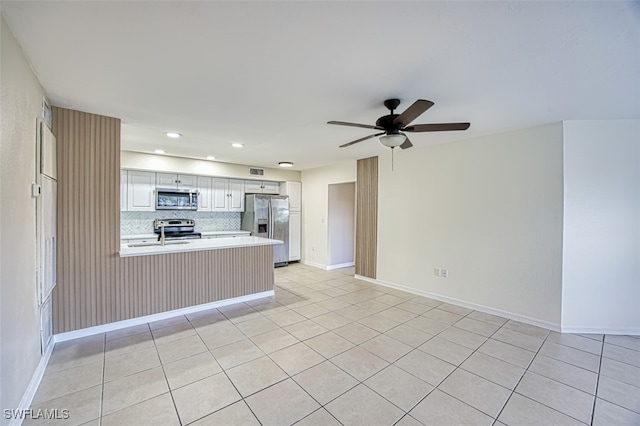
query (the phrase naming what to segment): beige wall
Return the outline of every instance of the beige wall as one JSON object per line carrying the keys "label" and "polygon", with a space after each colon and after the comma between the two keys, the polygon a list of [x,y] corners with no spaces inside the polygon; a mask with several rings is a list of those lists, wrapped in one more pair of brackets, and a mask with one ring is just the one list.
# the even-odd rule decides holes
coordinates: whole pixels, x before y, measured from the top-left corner
{"label": "beige wall", "polygon": [[[379,280],[401,285],[420,291],[511,314],[541,323],[559,326],[561,313],[563,189],[562,178],[562,125],[558,123],[524,130],[396,153],[395,170],[391,171],[390,153],[380,158],[379,175],[378,260],[377,276]],[[449,278],[434,277],[433,267],[447,268],[449,272]]]}
{"label": "beige wall", "polygon": [[356,182],[356,161],[350,161],[308,170],[301,171],[302,190],[302,261],[311,265],[324,268],[329,264],[327,239],[328,235],[327,221],[328,209],[328,185],[337,183]]}
{"label": "beige wall", "polygon": [[[41,117],[44,93],[3,17],[0,17],[1,44],[0,99],[1,103],[0,152],[0,223],[0,274],[0,409],[17,408],[20,401],[40,360],[39,315],[36,303],[36,235],[35,231],[36,213],[36,200],[30,196],[30,184],[36,180],[36,117]],[[2,425],[8,424],[8,420],[2,416]]]}
{"label": "beige wall", "polygon": [[170,172],[208,176],[216,176],[247,179],[278,181],[294,181],[299,182],[301,173],[298,171],[282,169],[264,168],[264,176],[255,176],[249,174],[249,166],[222,162],[199,160],[161,155],[157,155],[126,151],[121,151],[121,167],[129,169],[148,170],[154,171],[159,170]]}

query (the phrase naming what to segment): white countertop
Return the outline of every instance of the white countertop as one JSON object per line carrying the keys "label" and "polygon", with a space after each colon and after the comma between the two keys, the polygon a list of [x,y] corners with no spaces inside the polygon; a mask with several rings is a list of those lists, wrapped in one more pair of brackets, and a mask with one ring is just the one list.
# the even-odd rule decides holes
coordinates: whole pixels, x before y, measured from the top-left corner
{"label": "white countertop", "polygon": [[244,234],[249,235],[252,233],[249,231],[240,230],[236,231],[203,231],[201,232],[202,236],[221,235],[231,235]]}
{"label": "white countertop", "polygon": [[[230,235],[234,235],[243,234],[250,235],[250,231],[237,230],[235,231],[202,231],[201,233],[203,237],[218,235],[221,236]],[[158,239],[158,234],[151,233],[149,234],[139,234],[125,235],[121,235],[121,240],[138,239]]]}
{"label": "white countertop", "polygon": [[171,244],[172,240],[164,246],[156,245],[136,247],[129,247],[129,244],[134,244],[136,243],[121,244],[120,253],[120,257],[124,257],[150,255],[171,253],[233,248],[254,246],[283,244],[283,241],[252,236],[247,236],[243,237],[204,239],[200,239],[178,240],[187,243],[179,244]]}

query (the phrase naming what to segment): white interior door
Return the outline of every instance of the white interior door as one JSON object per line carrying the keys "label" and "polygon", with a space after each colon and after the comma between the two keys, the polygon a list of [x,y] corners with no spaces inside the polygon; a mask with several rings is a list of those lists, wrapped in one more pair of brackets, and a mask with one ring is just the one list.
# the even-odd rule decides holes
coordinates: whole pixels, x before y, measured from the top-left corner
{"label": "white interior door", "polygon": [[40,245],[41,243],[40,282],[41,283],[39,304],[42,304],[48,298],[56,284],[56,252],[57,234],[56,230],[57,210],[57,182],[45,176],[42,176],[41,191],[42,212],[41,219],[41,232]]}

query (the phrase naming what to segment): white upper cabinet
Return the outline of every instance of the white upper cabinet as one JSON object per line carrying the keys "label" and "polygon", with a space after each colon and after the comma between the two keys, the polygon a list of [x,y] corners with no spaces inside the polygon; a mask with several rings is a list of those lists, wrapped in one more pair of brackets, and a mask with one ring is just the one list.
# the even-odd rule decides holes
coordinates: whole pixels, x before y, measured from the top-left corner
{"label": "white upper cabinet", "polygon": [[127,211],[155,211],[155,202],[154,198],[155,194],[156,178],[156,173],[130,170],[127,173]]}
{"label": "white upper cabinet", "polygon": [[229,207],[229,211],[244,212],[244,204],[245,194],[244,185],[244,181],[239,179],[229,179],[229,184],[228,188],[230,196],[229,195],[230,202]]}
{"label": "white upper cabinet", "polygon": [[262,193],[262,181],[254,181],[249,180],[245,181],[245,193]]}
{"label": "white upper cabinet", "polygon": [[269,181],[262,181],[246,180],[244,185],[244,189],[245,193],[251,193],[274,194],[279,194],[279,182]]}
{"label": "white upper cabinet", "polygon": [[301,211],[301,182],[281,182],[280,185],[280,195],[285,195],[289,196],[289,203],[291,211]]}
{"label": "white upper cabinet", "polygon": [[121,169],[120,193],[121,211],[127,211],[127,204],[128,182],[128,177],[127,170]]}
{"label": "white upper cabinet", "polygon": [[228,179],[224,178],[213,178],[212,205],[212,211],[228,211],[229,209]]}
{"label": "white upper cabinet", "polygon": [[156,173],[156,186],[160,188],[194,189],[198,189],[198,176],[193,175],[189,175],[166,173]]}
{"label": "white upper cabinet", "polygon": [[156,186],[160,188],[172,188],[176,187],[177,183],[177,175],[175,174],[160,173],[156,173]]}
{"label": "white upper cabinet", "polygon": [[263,193],[266,194],[279,194],[279,182],[265,181],[263,181]]}
{"label": "white upper cabinet", "polygon": [[167,189],[172,188],[198,190],[198,211],[223,211],[244,212],[245,184],[245,179],[234,179],[215,177],[176,174],[156,172],[149,172],[121,169],[121,211],[155,211],[155,204],[156,188]]}
{"label": "white upper cabinet", "polygon": [[197,186],[199,190],[198,199],[198,211],[212,211],[212,195],[213,191],[212,184],[212,178],[199,176],[197,182]]}
{"label": "white upper cabinet", "polygon": [[233,211],[240,212],[244,211],[244,181],[239,179],[213,178],[212,205],[212,211]]}

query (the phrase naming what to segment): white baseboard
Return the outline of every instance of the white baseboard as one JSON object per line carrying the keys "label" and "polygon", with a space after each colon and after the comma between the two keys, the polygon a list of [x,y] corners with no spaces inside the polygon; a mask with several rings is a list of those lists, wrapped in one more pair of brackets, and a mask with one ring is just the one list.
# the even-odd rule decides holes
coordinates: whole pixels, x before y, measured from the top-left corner
{"label": "white baseboard", "polygon": [[588,327],[566,326],[561,326],[561,333],[588,334],[597,334],[620,335],[631,335],[640,336],[640,329],[625,329],[606,327]]}
{"label": "white baseboard", "polygon": [[[38,365],[32,376],[31,380],[21,399],[20,403],[16,410],[19,413],[23,413],[30,408],[34,397],[39,387],[53,350],[55,343],[54,339],[50,339],[49,343],[41,357]],[[20,417],[15,417],[9,422],[9,426],[20,426],[24,419]]]}
{"label": "white baseboard", "polygon": [[413,288],[385,281],[357,275],[355,275],[355,278],[375,284],[404,291],[409,293],[434,299],[442,302],[449,303],[459,306],[517,321],[531,325],[551,330],[560,332],[561,328],[559,324],[554,323],[522,315],[519,314],[469,302]]}
{"label": "white baseboard", "polygon": [[355,266],[355,262],[349,262],[345,263],[331,265],[327,265],[325,269],[328,271],[338,269],[350,267]]}
{"label": "white baseboard", "polygon": [[356,262],[351,262],[339,264],[329,265],[321,264],[316,262],[305,260],[303,260],[300,262],[306,265],[318,268],[328,271],[336,269],[344,268],[354,266]]}
{"label": "white baseboard", "polygon": [[56,343],[116,330],[174,317],[229,305],[258,299],[266,297],[271,297],[275,294],[274,290],[224,300],[168,311],[159,313],[101,325],[57,334],[52,337]]}
{"label": "white baseboard", "polygon": [[301,260],[301,263],[306,265],[326,270],[327,265],[322,264],[315,262],[307,260]]}

